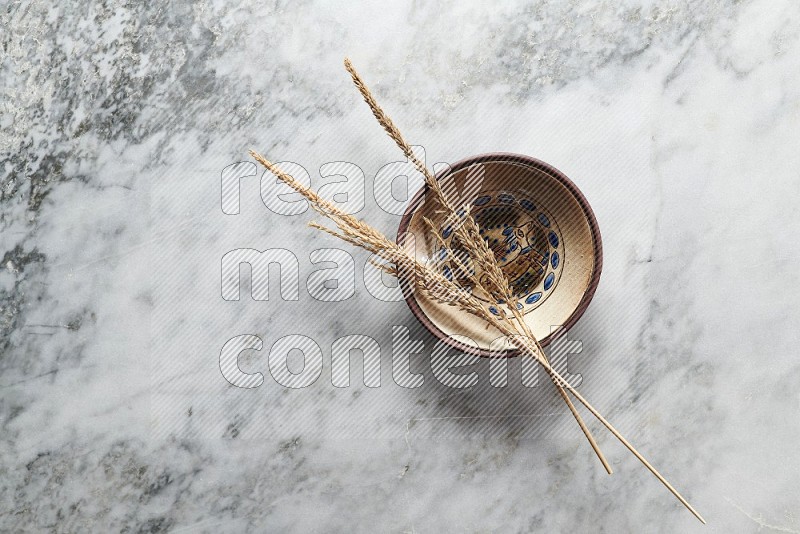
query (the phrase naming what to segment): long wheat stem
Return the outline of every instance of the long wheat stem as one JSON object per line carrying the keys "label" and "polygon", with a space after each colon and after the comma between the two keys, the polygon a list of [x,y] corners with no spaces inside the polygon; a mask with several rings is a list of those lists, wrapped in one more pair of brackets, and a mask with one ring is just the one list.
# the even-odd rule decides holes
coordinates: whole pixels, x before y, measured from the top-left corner
{"label": "long wheat stem", "polygon": [[[441,184],[422,161],[418,158],[391,119],[380,106],[350,60],[345,58],[344,65],[360,93],[379,123],[411,162],[423,174],[427,186],[434,194],[436,200],[445,209],[455,225],[455,234],[481,272],[481,276],[475,276],[475,282],[486,294],[504,302],[518,321],[522,329],[519,333],[534,339],[538,350],[544,357],[544,352],[520,314],[516,307],[517,300],[493,253],[488,249],[488,243],[484,240],[474,219],[470,214],[467,206],[461,208],[461,214],[442,189]],[[563,388],[558,387],[559,394],[567,405],[608,474],[613,474],[612,469],[592,434]],[[438,231],[432,227],[437,236]]]}
{"label": "long wheat stem", "polygon": [[402,276],[413,275],[412,283],[431,298],[447,305],[457,307],[486,321],[508,337],[509,341],[525,353],[535,358],[551,377],[558,387],[568,390],[582,404],[690,511],[701,522],[706,523],[702,517],[670,483],[574,388],[556,371],[527,336],[520,336],[517,329],[493,316],[479,300],[445,277],[441,273],[411,256],[407,250],[366,223],[344,212],[281,170],[256,152],[251,151],[252,156],[285,183],[308,199],[315,210],[335,223],[339,229],[338,233],[316,224],[316,227],[350,243],[376,254],[395,265],[393,273]]}
{"label": "long wheat stem", "polygon": [[[574,404],[563,387],[554,381],[560,395],[567,405],[608,474],[613,474],[613,470],[601,450],[594,437],[587,427]],[[440,245],[446,252],[452,262],[457,265],[458,271],[462,273],[476,285],[480,286],[480,280],[476,273],[457,255],[447,245],[432,221],[426,217],[422,217],[432,234]],[[508,306],[513,316],[504,313],[502,319],[518,332],[522,333],[531,340],[537,353],[549,363],[549,361],[543,348],[532,332],[529,326],[516,306]],[[512,321],[516,319],[516,324]]]}

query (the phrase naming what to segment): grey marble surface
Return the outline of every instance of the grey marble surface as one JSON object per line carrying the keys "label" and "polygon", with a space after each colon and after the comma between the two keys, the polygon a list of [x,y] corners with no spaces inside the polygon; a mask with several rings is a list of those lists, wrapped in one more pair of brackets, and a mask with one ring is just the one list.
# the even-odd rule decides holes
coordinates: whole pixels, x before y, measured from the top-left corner
{"label": "grey marble surface", "polygon": [[[308,2],[9,2],[0,9],[0,256],[0,532],[110,532],[800,532],[798,297],[800,158],[800,7],[794,0],[728,1],[514,2],[498,6],[421,0],[384,6]],[[345,302],[321,303],[311,297],[312,250],[339,245],[304,226],[312,215],[278,216],[261,203],[258,176],[242,179],[239,215],[225,215],[220,208],[221,171],[256,147],[273,159],[300,163],[319,187],[323,163],[354,162],[366,176],[364,217],[391,234],[400,218],[379,209],[371,193],[377,171],[402,156],[380,130],[352,87],[340,62],[350,56],[411,142],[424,147],[430,163],[491,151],[519,152],[543,159],[570,175],[592,202],[604,238],[605,268],[595,300],[570,335],[584,350],[569,359],[570,371],[582,375],[581,391],[688,497],[710,523],[703,527],[595,421],[591,425],[616,472],[606,476],[552,386],[522,387],[516,360],[506,389],[490,387],[486,360],[473,364],[480,383],[458,391],[439,384],[429,363],[435,340],[421,329],[402,302],[383,303],[367,293],[362,276],[365,255],[355,251],[356,294]],[[270,301],[224,301],[220,295],[220,257],[234,248],[288,248],[299,258],[300,292],[297,301],[280,301],[274,279]],[[309,336],[321,347],[322,376],[308,389],[285,389],[269,375],[267,354],[277,339],[292,334]],[[381,388],[366,388],[358,371],[346,389],[331,385],[332,343],[345,334],[371,335],[381,347]],[[265,349],[242,357],[242,368],[265,375],[263,386],[246,390],[230,386],[220,373],[219,352],[227,340],[242,333],[259,336]],[[425,381],[418,389],[400,387],[392,376],[393,326],[425,345],[409,364]]]}

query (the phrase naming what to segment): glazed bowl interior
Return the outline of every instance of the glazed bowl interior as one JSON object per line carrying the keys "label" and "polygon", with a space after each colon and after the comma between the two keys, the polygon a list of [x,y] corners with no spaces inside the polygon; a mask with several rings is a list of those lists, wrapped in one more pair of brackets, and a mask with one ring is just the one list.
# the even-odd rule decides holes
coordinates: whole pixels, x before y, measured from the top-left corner
{"label": "glazed bowl interior", "polygon": [[[533,158],[512,154],[488,154],[463,160],[436,176],[449,197],[458,206],[468,205],[481,233],[509,280],[517,301],[516,305],[539,341],[546,346],[558,327],[570,328],[589,304],[598,282],[602,265],[602,247],[595,217],[583,195],[567,177],[551,166]],[[465,268],[472,269],[468,260],[460,265],[446,259],[440,242],[423,218],[432,220],[440,238],[456,250],[460,248],[453,228],[444,221],[434,201],[425,201],[426,192],[423,188],[412,200],[400,224],[397,240],[423,261],[441,260],[433,263],[444,275],[473,290]],[[419,291],[408,293],[406,300],[415,316],[436,336],[455,348],[484,356],[498,356],[497,345],[492,345],[502,334],[481,320],[458,309],[428,299]],[[501,313],[488,296],[475,289],[472,294],[484,301],[492,313]]]}

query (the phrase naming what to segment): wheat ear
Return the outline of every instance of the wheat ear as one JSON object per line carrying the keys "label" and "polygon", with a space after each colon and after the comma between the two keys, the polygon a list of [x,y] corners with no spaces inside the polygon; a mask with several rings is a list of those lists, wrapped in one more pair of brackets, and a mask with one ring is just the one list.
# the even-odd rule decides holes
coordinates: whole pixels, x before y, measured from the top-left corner
{"label": "wheat ear", "polygon": [[340,230],[339,234],[318,224],[316,227],[350,243],[377,254],[384,259],[395,264],[397,273],[413,273],[412,282],[432,298],[447,305],[456,307],[483,319],[508,337],[511,343],[537,360],[559,387],[569,390],[638,460],[699,520],[705,524],[705,520],[671,484],[574,388],[556,371],[531,342],[530,338],[519,336],[516,330],[490,314],[479,300],[439,273],[410,255],[408,251],[366,223],[344,212],[281,170],[256,152],[250,151],[252,156],[285,183],[308,199],[315,210],[335,223]]}
{"label": "wheat ear", "polygon": [[[519,333],[527,336],[534,340],[538,351],[546,359],[543,349],[532,333],[516,306],[517,300],[506,277],[479,231],[477,224],[469,212],[469,206],[464,206],[460,210],[452,203],[443,190],[440,183],[427,167],[414,153],[410,145],[390,118],[380,106],[350,60],[345,58],[344,65],[360,93],[379,123],[390,137],[424,177],[429,190],[433,192],[435,199],[446,211],[457,236],[472,260],[480,269],[482,276],[474,278],[476,283],[488,296],[493,296],[495,301],[503,300],[522,328]],[[567,405],[607,473],[612,474],[613,470],[590,431],[567,394],[562,387],[558,387],[559,394]],[[431,229],[437,233],[436,228]]]}

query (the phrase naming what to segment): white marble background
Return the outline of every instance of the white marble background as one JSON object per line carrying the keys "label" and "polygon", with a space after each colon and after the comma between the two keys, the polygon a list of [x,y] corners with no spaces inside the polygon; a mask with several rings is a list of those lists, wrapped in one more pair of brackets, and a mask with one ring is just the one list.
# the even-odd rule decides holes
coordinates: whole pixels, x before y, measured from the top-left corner
{"label": "white marble background", "polygon": [[[800,160],[800,7],[795,0],[726,1],[512,2],[496,6],[423,0],[389,5],[321,2],[244,2],[9,2],[0,12],[0,256],[0,532],[112,532],[800,532],[800,364],[797,359]],[[590,200],[601,225],[606,263],[596,298],[571,335],[584,343],[569,365],[583,376],[582,390],[687,496],[710,523],[703,527],[598,424],[591,425],[617,472],[607,477],[551,387],[493,389],[486,384],[486,361],[476,365],[484,380],[473,389],[452,391],[436,383],[428,359],[434,341],[419,328],[403,303],[385,304],[368,297],[360,279],[353,300],[320,306],[302,285],[298,302],[221,301],[219,258],[234,247],[289,247],[300,259],[301,281],[313,271],[308,253],[334,243],[304,227],[310,216],[276,217],[260,203],[257,178],[242,182],[242,214],[224,217],[219,206],[220,171],[255,147],[274,159],[300,162],[319,186],[321,163],[351,160],[365,171],[368,191],[379,167],[401,158],[352,89],[340,61],[350,56],[411,141],[426,148],[429,161],[450,161],[487,151],[520,152],[548,161],[571,176]],[[257,390],[233,389],[219,374],[219,350],[228,337],[256,333],[268,348],[284,334],[307,334],[321,345],[325,365],[320,381],[306,390],[285,390],[270,378]],[[366,389],[357,373],[350,388],[336,389],[330,383],[331,341],[353,333],[372,335],[382,346],[382,388]],[[411,365],[426,378],[422,388],[404,389],[391,382],[391,325],[405,325],[426,349]],[[380,212],[369,197],[363,216],[391,233],[400,218]],[[258,353],[246,365],[266,372],[266,355]]]}

